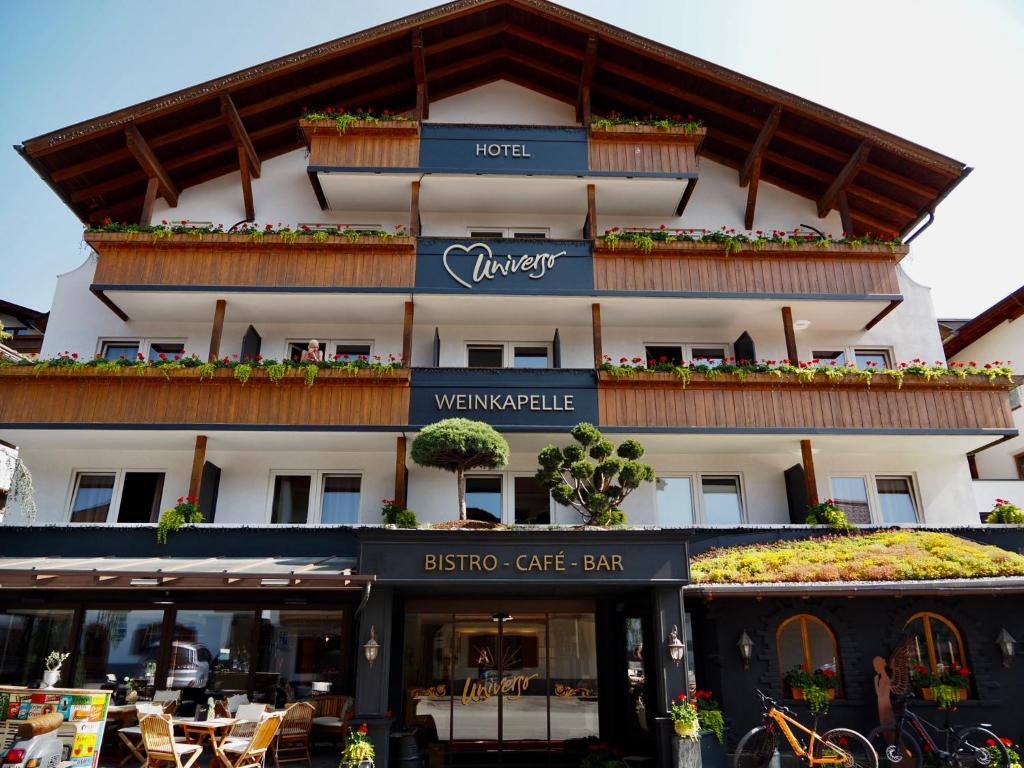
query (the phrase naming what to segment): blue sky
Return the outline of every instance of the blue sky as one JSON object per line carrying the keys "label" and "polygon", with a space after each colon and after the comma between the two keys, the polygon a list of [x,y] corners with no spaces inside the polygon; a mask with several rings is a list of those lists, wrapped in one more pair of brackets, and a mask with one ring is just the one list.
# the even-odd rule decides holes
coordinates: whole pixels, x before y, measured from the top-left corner
{"label": "blue sky", "polygon": [[[1019,180],[1024,174],[1021,128],[1024,112],[1018,77],[1024,70],[1024,3],[1016,0],[781,0],[565,0],[562,4],[731,68],[890,131],[974,166],[976,170],[939,208],[935,224],[916,241],[907,268],[913,278],[931,287],[941,316],[971,316],[1024,283],[1024,250],[1014,238],[1023,213]],[[10,147],[30,137],[435,5],[428,0],[293,0],[179,0],[173,4],[123,0],[0,0],[0,91],[7,106],[0,115],[0,297],[42,310],[50,306],[56,275],[77,266],[84,257],[78,221]]]}

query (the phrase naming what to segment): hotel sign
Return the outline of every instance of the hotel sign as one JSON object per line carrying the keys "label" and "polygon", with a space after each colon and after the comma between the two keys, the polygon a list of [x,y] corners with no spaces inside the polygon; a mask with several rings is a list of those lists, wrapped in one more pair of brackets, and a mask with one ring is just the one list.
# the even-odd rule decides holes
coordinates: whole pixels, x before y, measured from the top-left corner
{"label": "hotel sign", "polygon": [[596,423],[598,417],[596,380],[593,371],[565,369],[440,369],[413,369],[411,376],[410,425],[421,426],[446,418],[461,417],[485,421],[499,429],[512,427],[525,431],[569,428],[582,421]]}
{"label": "hotel sign", "polygon": [[515,294],[590,294],[593,289],[593,264],[591,247],[589,241],[530,239],[512,239],[490,240],[421,238],[418,242],[416,270],[416,289],[443,292]]}
{"label": "hotel sign", "polygon": [[514,126],[447,124],[426,123],[421,126],[420,167],[424,172],[583,175],[588,172],[589,159],[586,129],[572,127]]}

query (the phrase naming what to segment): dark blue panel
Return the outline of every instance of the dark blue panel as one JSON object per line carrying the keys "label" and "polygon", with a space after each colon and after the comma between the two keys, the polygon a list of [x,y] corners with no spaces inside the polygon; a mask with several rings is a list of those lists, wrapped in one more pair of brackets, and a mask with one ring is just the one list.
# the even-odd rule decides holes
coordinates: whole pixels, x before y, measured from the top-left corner
{"label": "dark blue panel", "polygon": [[418,243],[416,281],[416,290],[447,291],[469,293],[590,294],[593,289],[593,270],[592,249],[590,241],[509,239],[491,240],[419,238]]}
{"label": "dark blue panel", "polygon": [[420,149],[420,167],[426,172],[503,173],[562,173],[574,175],[586,175],[588,167],[587,129],[570,127],[496,126],[481,125],[427,124],[422,125]]}
{"label": "dark blue panel", "polygon": [[553,429],[562,430],[584,421],[595,423],[598,417],[596,375],[591,370],[459,369],[413,369],[411,377],[410,423],[414,428],[448,418],[459,417],[484,421],[499,429],[505,426],[542,431]]}

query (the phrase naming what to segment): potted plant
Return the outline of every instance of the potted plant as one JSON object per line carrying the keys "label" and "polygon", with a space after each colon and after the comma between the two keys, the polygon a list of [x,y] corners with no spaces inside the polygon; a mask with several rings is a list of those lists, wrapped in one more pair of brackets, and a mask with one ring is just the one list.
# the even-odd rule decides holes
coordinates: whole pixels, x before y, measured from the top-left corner
{"label": "potted plant", "polygon": [[710,691],[697,689],[693,692],[692,697],[697,705],[697,714],[700,731],[701,761],[704,768],[726,768],[727,758],[724,742],[725,723],[722,711],[717,701],[713,699]]}
{"label": "potted plant", "polygon": [[844,510],[832,499],[827,499],[823,502],[809,505],[806,518],[806,524],[813,526],[822,525],[833,531],[840,532],[847,532],[855,530],[855,526],[849,522]]}
{"label": "potted plant", "polygon": [[49,653],[44,662],[45,668],[42,678],[45,689],[53,689],[59,680],[61,671],[62,664],[69,658],[70,653],[66,652],[62,652],[54,650]]}
{"label": "potted plant", "polygon": [[578,768],[628,768],[623,758],[623,754],[620,749],[611,747],[605,742],[596,742],[589,744],[587,753],[580,763]]}
{"label": "potted plant", "polygon": [[416,528],[418,523],[414,512],[408,509],[399,500],[393,499],[383,499],[382,516],[385,525],[400,528]]}
{"label": "potted plant", "polygon": [[204,522],[204,517],[199,508],[198,499],[192,496],[178,497],[176,506],[165,511],[160,518],[157,531],[157,539],[160,544],[167,544],[168,533],[179,530],[184,524],[196,524]]}
{"label": "potted plant", "polygon": [[786,673],[784,682],[790,688],[793,699],[807,701],[811,714],[818,715],[826,710],[829,702],[835,698],[836,676],[834,668],[826,665],[811,672],[807,670],[806,666],[798,666]]}
{"label": "potted plant", "polygon": [[1012,524],[1017,525],[1024,524],[1024,511],[1018,506],[1010,501],[1005,499],[998,498],[994,500],[993,508],[985,519],[985,524]]}
{"label": "potted plant", "polygon": [[915,666],[911,671],[911,681],[915,688],[920,692],[921,698],[927,701],[934,701],[942,708],[952,708],[959,702],[967,699],[970,682],[970,670],[955,662],[951,666],[939,665],[938,674],[932,674],[928,667],[921,665]]}
{"label": "potted plant", "polygon": [[680,694],[671,704],[671,716],[676,734],[679,738],[697,741],[699,734],[699,725],[698,706],[696,700],[690,698],[685,694]]}
{"label": "potted plant", "polygon": [[369,736],[369,727],[364,723],[350,731],[348,736],[339,768],[374,768],[375,751]]}

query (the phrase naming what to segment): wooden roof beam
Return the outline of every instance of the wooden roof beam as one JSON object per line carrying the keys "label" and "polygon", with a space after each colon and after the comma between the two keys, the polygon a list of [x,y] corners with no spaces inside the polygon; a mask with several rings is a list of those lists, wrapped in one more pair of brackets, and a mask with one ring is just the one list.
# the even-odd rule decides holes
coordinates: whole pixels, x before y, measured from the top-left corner
{"label": "wooden roof beam", "polygon": [[261,171],[261,162],[250,137],[235,106],[234,102],[229,93],[222,93],[220,99],[221,113],[238,148],[244,153],[250,173],[253,178],[259,178]]}
{"label": "wooden roof beam", "polygon": [[739,186],[746,186],[750,180],[756,162],[759,172],[760,161],[780,122],[782,107],[777,104],[772,110],[766,120],[739,171]]}
{"label": "wooden roof beam", "polygon": [[178,200],[178,191],[175,185],[160,162],[156,157],[137,128],[132,122],[125,126],[125,135],[128,149],[134,156],[148,177],[157,179],[160,194],[171,208],[176,207]]}
{"label": "wooden roof beam", "polygon": [[[746,230],[752,230],[758,189],[761,172],[761,157],[758,156],[754,158],[751,168],[747,169],[748,175],[748,189],[744,217],[744,226]],[[744,163],[744,168],[741,168],[740,172],[741,178],[746,165]]]}
{"label": "wooden roof beam", "polygon": [[824,218],[836,204],[839,193],[847,188],[866,163],[871,147],[870,141],[864,139],[848,160],[817,203],[817,210],[819,218]]}
{"label": "wooden roof beam", "polygon": [[417,116],[420,120],[429,119],[429,97],[427,85],[427,78],[422,28],[415,28],[412,33],[412,57],[416,88],[416,108]]}
{"label": "wooden roof beam", "polygon": [[594,35],[590,35],[587,40],[578,91],[576,109],[576,120],[581,123],[588,124],[591,116],[590,99],[591,86],[596,65],[598,42],[598,38]]}

